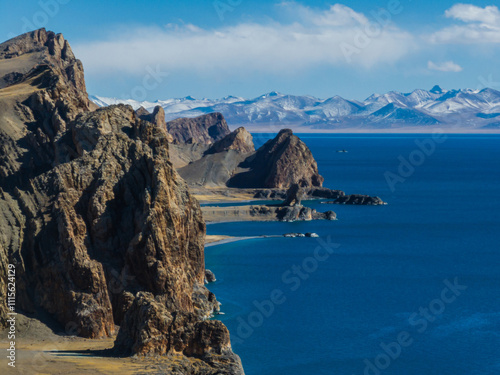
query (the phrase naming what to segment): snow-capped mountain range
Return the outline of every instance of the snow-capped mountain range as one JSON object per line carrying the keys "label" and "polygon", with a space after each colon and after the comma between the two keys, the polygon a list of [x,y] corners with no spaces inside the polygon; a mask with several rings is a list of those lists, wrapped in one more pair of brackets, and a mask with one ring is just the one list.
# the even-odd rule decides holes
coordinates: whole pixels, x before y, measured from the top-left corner
{"label": "snow-capped mountain range", "polygon": [[151,112],[158,105],[164,108],[167,121],[181,117],[194,117],[213,112],[221,112],[231,127],[245,126],[253,130],[266,130],[284,127],[307,130],[365,129],[434,128],[465,130],[484,129],[500,129],[500,92],[489,88],[478,90],[442,90],[438,85],[428,91],[419,89],[407,94],[392,91],[386,94],[374,94],[362,102],[347,99],[337,96],[324,100],[309,96],[294,96],[273,92],[252,99],[230,96],[220,99],[197,99],[190,97],[178,99],[159,100],[154,102],[115,99],[96,96],[89,97],[96,105],[103,106],[122,103],[131,105],[135,109],[142,107]]}

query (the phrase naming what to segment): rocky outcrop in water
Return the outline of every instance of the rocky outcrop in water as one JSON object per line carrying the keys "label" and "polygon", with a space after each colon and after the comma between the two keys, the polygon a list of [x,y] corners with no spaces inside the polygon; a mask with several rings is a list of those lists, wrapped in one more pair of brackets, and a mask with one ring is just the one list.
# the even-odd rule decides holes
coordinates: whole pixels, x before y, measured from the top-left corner
{"label": "rocky outcrop in water", "polygon": [[316,162],[307,146],[289,130],[283,130],[277,136],[255,151],[251,135],[243,128],[239,128],[208,148],[200,159],[193,161],[179,169],[179,173],[192,187],[264,188],[281,189],[285,190],[295,183],[306,189],[320,189],[323,182],[323,177],[319,175]]}
{"label": "rocky outcrop in water", "polygon": [[172,135],[174,142],[179,143],[196,143],[209,145],[220,140],[231,133],[225,119],[221,113],[212,113],[194,118],[182,118],[171,121],[166,124],[168,133]]}
{"label": "rocky outcrop in water", "polygon": [[205,282],[207,283],[211,283],[216,281],[216,278],[214,273],[210,270],[206,269],[205,272]]}
{"label": "rocky outcrop in water", "polygon": [[270,188],[285,189],[289,187],[293,184],[298,184],[302,187],[321,187],[324,180],[318,171],[317,164],[309,148],[289,129],[284,129],[273,139],[269,141],[256,151],[256,153],[245,160],[239,167],[247,170],[236,175],[228,182],[228,186],[243,188]]}
{"label": "rocky outcrop in water", "polygon": [[299,221],[326,220],[336,220],[337,217],[335,212],[331,211],[323,212],[318,212],[314,209],[298,205],[292,206],[275,206],[264,205],[260,206],[252,206],[249,208],[250,216],[259,218],[263,220],[272,221],[294,222]]}
{"label": "rocky outcrop in water", "polygon": [[366,195],[352,194],[354,195],[347,195],[338,197],[335,201],[327,202],[322,202],[325,203],[335,204],[358,205],[383,205],[387,204],[378,197],[373,197]]}
{"label": "rocky outcrop in water", "polygon": [[[5,295],[5,264],[16,264],[17,278],[17,308],[26,312],[48,311],[64,327],[72,326],[72,332],[89,339],[113,335],[116,325],[120,325],[115,349],[121,353],[156,354],[181,353],[190,360],[182,361],[185,373],[194,373],[196,368],[204,369],[202,373],[242,373],[240,360],[231,351],[227,329],[219,322],[204,321],[218,306],[215,296],[205,288],[204,247],[205,226],[199,205],[169,161],[168,135],[161,123],[160,111],[149,121],[141,120],[129,105],[112,106],[92,112],[85,89],[82,64],[75,58],[63,36],[42,29],[19,37],[0,45],[0,76],[4,77],[19,67],[20,78],[4,80],[0,95],[0,291]],[[5,297],[0,302],[0,323],[5,323]]]}

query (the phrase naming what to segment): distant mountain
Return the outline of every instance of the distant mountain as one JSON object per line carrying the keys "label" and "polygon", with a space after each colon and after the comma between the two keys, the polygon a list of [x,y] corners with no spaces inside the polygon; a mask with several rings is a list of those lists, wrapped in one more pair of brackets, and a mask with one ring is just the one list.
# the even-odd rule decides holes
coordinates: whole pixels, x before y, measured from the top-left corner
{"label": "distant mountain", "polygon": [[189,97],[178,99],[159,100],[155,102],[143,102],[91,96],[91,101],[100,106],[104,106],[121,103],[129,104],[135,109],[143,107],[151,111],[157,104],[164,108],[167,121],[182,117],[194,117],[213,112],[221,112],[232,129],[243,125],[252,130],[267,130],[276,128],[289,127],[297,129],[324,130],[347,129],[390,129],[414,127],[439,127],[445,129],[469,130],[480,129],[497,129],[500,115],[500,92],[493,89],[473,90],[468,89],[447,91],[436,85],[430,91],[418,89],[410,93],[391,92],[384,94],[374,94],[362,102],[348,100],[338,96],[326,99],[320,99],[310,96],[295,96],[272,92],[252,99],[230,96],[220,99],[196,99]]}

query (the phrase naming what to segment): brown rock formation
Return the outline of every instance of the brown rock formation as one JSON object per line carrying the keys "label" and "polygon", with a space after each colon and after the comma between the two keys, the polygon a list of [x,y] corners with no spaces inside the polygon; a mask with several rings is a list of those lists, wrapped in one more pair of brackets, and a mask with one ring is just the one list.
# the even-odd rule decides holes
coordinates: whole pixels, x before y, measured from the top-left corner
{"label": "brown rock formation", "polygon": [[[210,146],[198,160],[192,160],[186,165],[179,164],[179,173],[193,188],[202,187],[260,188],[287,189],[294,184],[309,190],[321,188],[323,177],[319,175],[316,162],[307,146],[289,130],[282,130],[275,139],[269,141],[255,152],[251,134],[244,129],[240,128]],[[186,154],[181,149],[179,155]]]}
{"label": "brown rock formation", "polygon": [[145,121],[148,121],[159,127],[166,129],[165,114],[164,109],[160,106],[156,106],[154,109],[153,113],[149,113],[144,107],[141,107],[135,112],[137,116],[141,119]]}
{"label": "brown rock formation", "polygon": [[[124,354],[136,353],[164,355],[170,353],[181,353],[188,357],[196,358],[195,363],[189,367],[197,367],[196,371],[187,371],[179,369],[179,374],[212,374],[243,375],[241,364],[231,351],[229,332],[225,326],[219,321],[200,321],[194,314],[183,314],[173,313],[165,308],[164,302],[160,302],[152,294],[140,292],[125,316],[124,326],[119,333],[115,345],[115,350]],[[174,368],[169,373],[177,373]]]}
{"label": "brown rock formation", "polygon": [[[224,368],[242,369],[238,357],[231,353],[227,331],[221,324],[202,320],[218,307],[214,295],[204,287],[205,270],[203,250],[205,227],[198,202],[190,195],[186,185],[169,162],[168,137],[165,128],[140,119],[129,106],[113,106],[90,112],[81,63],[74,58],[68,43],[62,36],[42,29],[19,37],[0,45],[0,77],[13,77],[13,66],[20,65],[19,77],[2,79],[4,87],[0,89],[0,292],[5,295],[5,264],[16,263],[17,279],[17,308],[29,312],[48,311],[64,326],[81,336],[93,338],[111,335],[117,323],[122,326],[116,346],[131,353],[166,353],[179,347],[186,356],[196,356],[209,374]],[[143,326],[151,337],[163,337],[169,345],[153,349],[144,333]],[[0,300],[0,323],[5,323],[6,298]],[[154,305],[149,315],[141,306],[144,300]],[[152,120],[162,123],[160,109]],[[222,354],[225,362],[219,363]]]}
{"label": "brown rock formation", "polygon": [[240,127],[234,131],[212,145],[206,152],[206,154],[211,154],[223,152],[231,150],[237,151],[243,154],[247,154],[256,151],[253,142],[253,137],[244,127]]}
{"label": "brown rock formation", "polygon": [[[238,170],[238,166],[247,158],[250,153],[254,152],[254,147],[252,137],[244,128],[239,128],[213,144],[203,154],[199,155],[197,160],[192,161],[188,164],[183,166],[178,170],[180,174],[191,186],[218,187],[226,186],[227,182],[234,174]],[[190,145],[176,145],[177,148],[186,159],[190,150]],[[178,148],[181,147],[182,151]]]}
{"label": "brown rock formation", "polygon": [[[160,106],[156,106],[152,114],[147,111],[144,107],[140,107],[135,113],[141,120],[148,121],[161,128],[166,130],[165,113],[164,109]],[[167,139],[169,143],[173,143],[174,139],[168,132],[167,134]]]}
{"label": "brown rock formation", "polygon": [[[149,121],[149,117],[151,114],[150,112],[143,107],[142,106],[135,111],[135,112],[138,117],[144,120],[145,120]],[[144,117],[147,116],[146,118]]]}
{"label": "brown rock formation", "polygon": [[206,187],[225,187],[228,181],[239,168],[238,167],[246,158],[248,154],[243,154],[234,150],[229,150],[229,151],[212,154],[207,154],[195,161],[183,167],[178,170],[179,174],[193,187],[201,186]]}
{"label": "brown rock formation", "polygon": [[292,206],[301,205],[301,202],[304,197],[305,193],[303,188],[298,184],[292,184],[289,189],[288,189],[286,194],[286,198],[282,205],[285,206]]}
{"label": "brown rock formation", "polygon": [[347,195],[339,197],[335,201],[331,202],[325,202],[328,203],[338,204],[355,205],[385,205],[387,204],[378,197],[374,197],[366,195],[354,194],[350,195]]}
{"label": "brown rock formation", "polygon": [[303,187],[321,187],[324,180],[318,171],[317,164],[311,152],[303,142],[288,129],[284,129],[272,140],[268,141],[253,155],[240,165],[241,169],[246,167],[247,171],[235,175],[227,184],[232,187],[253,188],[272,188],[285,189],[296,183]]}
{"label": "brown rock formation", "polygon": [[229,128],[222,114],[218,113],[213,113],[193,118],[182,118],[171,121],[167,123],[167,131],[172,135],[174,142],[181,143],[198,143],[210,145],[230,134]]}

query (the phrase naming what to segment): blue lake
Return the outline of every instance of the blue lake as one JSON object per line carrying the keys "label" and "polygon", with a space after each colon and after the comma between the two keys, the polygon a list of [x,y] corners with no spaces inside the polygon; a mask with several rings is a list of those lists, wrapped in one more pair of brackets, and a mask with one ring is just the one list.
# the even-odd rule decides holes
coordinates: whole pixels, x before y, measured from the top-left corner
{"label": "blue lake", "polygon": [[[218,280],[209,286],[222,304],[223,315],[218,317],[230,328],[234,351],[240,355],[247,375],[360,374],[423,375],[500,374],[500,135],[450,135],[434,140],[431,135],[324,135],[300,134],[301,138],[313,152],[327,187],[354,193],[376,195],[388,202],[387,206],[342,206],[308,203],[319,210],[335,210],[339,220],[295,223],[227,223],[208,225],[208,234],[251,236],[297,232],[317,232],[321,238],[279,238],[257,239],[206,248],[206,266],[216,274]],[[258,147],[271,136],[257,133],[255,139]],[[427,155],[420,151],[416,143],[427,145]],[[349,153],[336,153],[340,149],[347,149]]]}

